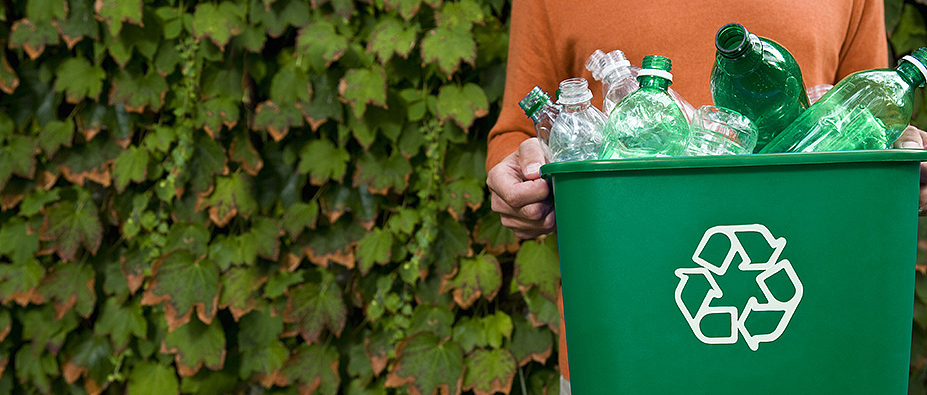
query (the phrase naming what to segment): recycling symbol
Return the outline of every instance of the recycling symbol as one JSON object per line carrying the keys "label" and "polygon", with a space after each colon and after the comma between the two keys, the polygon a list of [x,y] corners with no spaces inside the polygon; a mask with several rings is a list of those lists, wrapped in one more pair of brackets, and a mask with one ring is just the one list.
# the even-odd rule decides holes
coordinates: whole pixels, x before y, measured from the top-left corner
{"label": "recycling symbol", "polygon": [[[675,301],[697,339],[706,344],[735,344],[741,335],[752,351],[757,351],[760,343],[772,342],[778,339],[786,329],[802,297],[803,291],[802,285],[794,269],[788,260],[780,258],[786,243],[786,238],[775,238],[766,227],[760,224],[715,226],[705,232],[691,259],[699,266],[675,269],[675,275],[680,279],[675,291]],[[725,295],[714,276],[722,277],[730,270],[739,270],[745,273],[755,273],[756,284],[766,301],[759,300],[751,295],[741,310],[736,306],[715,305],[714,301]],[[709,289],[695,312],[691,312],[683,300],[683,292],[690,280],[702,275],[709,285]],[[768,259],[762,262],[753,262],[739,237],[749,235],[754,238],[758,235],[769,244],[772,252]],[[777,312],[781,317],[773,330],[752,330],[759,333],[751,333],[746,323],[749,316],[756,312]],[[721,258],[712,258],[713,262],[703,258],[703,252],[711,239],[717,240],[726,236],[730,243],[730,248],[721,262],[717,262]],[[767,280],[773,276],[782,277],[782,272],[792,284],[794,291],[786,300],[780,300],[767,284]],[[725,331],[721,335],[707,336],[702,329],[702,320],[710,316],[714,319],[722,318],[722,323],[727,322],[725,315],[730,317],[730,334]],[[730,268],[735,259],[739,260],[735,269]]]}

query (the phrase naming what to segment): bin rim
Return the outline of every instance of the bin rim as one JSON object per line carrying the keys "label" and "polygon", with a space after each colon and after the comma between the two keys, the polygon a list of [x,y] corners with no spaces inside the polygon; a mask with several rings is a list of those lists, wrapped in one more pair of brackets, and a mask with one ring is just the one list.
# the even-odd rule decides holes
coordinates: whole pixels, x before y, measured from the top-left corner
{"label": "bin rim", "polygon": [[717,168],[767,166],[831,164],[870,162],[916,162],[927,161],[927,149],[881,149],[878,150],[830,151],[825,152],[750,154],[744,155],[693,156],[683,157],[655,157],[559,162],[544,164],[540,170],[542,177],[548,178],[556,174],[623,171],[636,170],[679,169]]}

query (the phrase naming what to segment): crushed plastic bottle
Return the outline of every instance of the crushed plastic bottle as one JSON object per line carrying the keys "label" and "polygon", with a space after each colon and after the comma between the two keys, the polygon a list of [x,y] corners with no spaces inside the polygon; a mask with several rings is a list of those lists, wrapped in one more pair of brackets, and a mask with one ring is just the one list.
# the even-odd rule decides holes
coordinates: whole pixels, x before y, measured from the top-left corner
{"label": "crushed plastic bottle", "polygon": [[562,107],[560,113],[556,118],[551,129],[549,144],[551,156],[551,162],[570,161],[596,159],[602,142],[602,132],[606,118],[600,110],[591,104],[592,94],[588,87],[588,82],[582,78],[571,78],[562,81],[559,86],[558,104]]}
{"label": "crushed plastic bottle", "polygon": [[757,36],[747,31],[745,27],[737,23],[729,23],[720,28],[715,38],[716,58],[709,82],[714,105],[731,109],[745,116],[755,124],[758,130],[758,141],[755,150],[760,150],[804,111],[810,104],[803,83],[801,72],[798,64],[793,57],[784,47],[772,40]]}
{"label": "crushed plastic bottle", "polygon": [[927,78],[927,48],[920,48],[910,55],[904,56],[895,69],[877,69],[860,71],[845,77],[760,152],[801,152],[888,148],[907,126],[912,116],[915,89],[924,85]]}
{"label": "crushed plastic bottle", "polygon": [[536,86],[518,103],[524,112],[534,123],[537,137],[539,141],[546,159],[551,162],[552,158],[549,143],[551,129],[555,120],[561,111],[561,107],[551,101],[550,96],[539,87]]}
{"label": "crushed plastic bottle", "polygon": [[[632,65],[621,50],[616,50],[606,53],[597,49],[587,60],[585,64],[586,69],[590,71],[594,79],[602,82],[603,92],[603,112],[607,117],[613,108],[625,97],[639,88],[637,77],[640,68]],[[669,87],[668,91],[683,111],[687,121],[690,120],[695,111],[694,107],[673,89]]]}
{"label": "crushed plastic bottle", "polygon": [[720,155],[734,155],[751,154],[756,144],[757,136],[757,129],[749,119],[734,111],[721,107],[706,105],[700,107],[696,112],[690,124],[690,140],[684,154],[691,156]]}
{"label": "crushed plastic bottle", "polygon": [[643,67],[638,74],[640,88],[623,99],[611,112],[606,123],[600,159],[609,159],[652,156],[681,156],[689,140],[689,126],[681,109],[667,91],[672,79],[670,59],[659,55],[648,55],[643,60]]}

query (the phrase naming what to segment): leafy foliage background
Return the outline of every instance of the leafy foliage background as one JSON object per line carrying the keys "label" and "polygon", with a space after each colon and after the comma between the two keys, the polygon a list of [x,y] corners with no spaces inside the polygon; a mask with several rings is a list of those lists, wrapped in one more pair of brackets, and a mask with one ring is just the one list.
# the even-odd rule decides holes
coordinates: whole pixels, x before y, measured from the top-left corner
{"label": "leafy foliage background", "polygon": [[[517,241],[490,210],[484,185],[485,137],[497,114],[504,81],[509,0],[229,0],[202,2],[171,0],[7,0],[0,15],[0,329],[0,393],[251,394],[309,394],[557,393],[555,288],[559,278],[555,238]],[[885,0],[894,58],[927,44],[923,0]],[[911,393],[927,393],[927,254],[918,259],[911,379]],[[914,122],[925,129],[927,111],[920,111]]]}

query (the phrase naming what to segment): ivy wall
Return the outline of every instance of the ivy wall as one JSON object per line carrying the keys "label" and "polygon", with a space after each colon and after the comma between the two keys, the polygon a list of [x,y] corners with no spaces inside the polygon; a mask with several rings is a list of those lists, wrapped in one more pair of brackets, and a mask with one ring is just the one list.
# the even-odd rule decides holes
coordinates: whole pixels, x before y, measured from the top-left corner
{"label": "ivy wall", "polygon": [[[558,389],[555,288],[559,278],[554,238],[518,242],[489,208],[484,169],[486,135],[498,112],[505,72],[509,0],[230,0],[195,2],[172,0],[8,0],[0,3],[0,342],[0,393],[147,394],[394,394],[475,393],[556,394]],[[894,55],[927,44],[921,1],[885,0]],[[927,255],[918,264],[911,377],[912,393],[923,393],[927,375]],[[927,126],[926,110],[915,121]]]}

